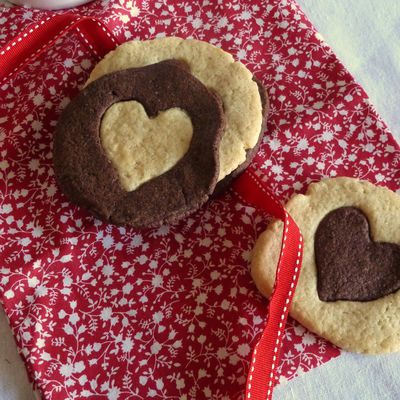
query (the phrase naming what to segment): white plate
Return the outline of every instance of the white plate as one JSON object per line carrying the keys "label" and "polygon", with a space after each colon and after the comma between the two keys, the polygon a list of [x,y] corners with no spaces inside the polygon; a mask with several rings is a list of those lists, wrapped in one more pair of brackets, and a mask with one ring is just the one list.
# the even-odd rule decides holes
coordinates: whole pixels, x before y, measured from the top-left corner
{"label": "white plate", "polygon": [[52,9],[52,10],[69,8],[81,5],[89,2],[94,0],[8,0],[15,4],[27,7],[33,8],[48,9]]}

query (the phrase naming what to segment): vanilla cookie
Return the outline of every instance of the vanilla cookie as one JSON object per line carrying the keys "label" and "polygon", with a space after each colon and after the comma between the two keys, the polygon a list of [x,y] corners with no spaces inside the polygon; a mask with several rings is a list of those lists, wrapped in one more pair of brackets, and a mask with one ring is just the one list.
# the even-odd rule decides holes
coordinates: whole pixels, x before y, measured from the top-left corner
{"label": "vanilla cookie", "polygon": [[[400,350],[400,196],[385,188],[352,178],[334,178],[311,184],[306,195],[295,195],[287,204],[286,209],[299,226],[304,238],[304,252],[301,272],[290,312],[292,316],[309,329],[346,350],[375,354]],[[258,239],[253,251],[251,273],[258,288],[266,296],[271,296],[281,244],[282,222],[274,220]]]}
{"label": "vanilla cookie", "polygon": [[[105,56],[105,58],[96,65],[88,80],[89,83],[108,73],[134,67],[140,67],[170,59],[175,59],[186,63],[191,73],[209,89],[217,94],[221,99],[223,103],[225,119],[225,127],[219,151],[219,172],[218,181],[232,174],[239,173],[244,167],[248,165],[255,153],[262,133],[263,116],[267,113],[269,108],[268,101],[262,87],[253,79],[253,75],[242,63],[234,61],[232,55],[208,43],[191,39],[186,40],[175,37],[169,37],[145,41],[131,41],[123,44]],[[113,118],[112,110],[105,117],[104,123]]]}

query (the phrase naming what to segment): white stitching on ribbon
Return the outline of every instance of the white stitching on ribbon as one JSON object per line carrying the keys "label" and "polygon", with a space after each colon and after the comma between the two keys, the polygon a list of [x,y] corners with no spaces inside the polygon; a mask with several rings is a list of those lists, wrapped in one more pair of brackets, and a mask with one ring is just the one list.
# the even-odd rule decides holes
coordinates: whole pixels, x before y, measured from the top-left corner
{"label": "white stitching on ribbon", "polygon": [[[29,57],[24,61],[27,64],[41,51],[49,44],[47,43],[46,43],[38,49]],[[73,21],[65,27],[59,34],[61,35],[71,27],[76,21]],[[8,75],[3,78],[3,81],[7,79],[13,74],[17,67],[8,74]],[[34,28],[30,29],[27,34],[26,32],[23,36],[24,37],[28,36],[28,33],[31,33],[31,30],[33,33]],[[39,25],[36,25],[35,28],[37,27]],[[9,46],[5,49],[7,50]]]}
{"label": "white stitching on ribbon", "polygon": [[81,31],[78,26],[76,26],[76,30],[80,36],[81,38],[86,44],[95,55],[99,58],[100,58],[97,52],[94,48]]}
{"label": "white stitching on ribbon", "polygon": [[6,52],[10,51],[12,47],[14,47],[17,43],[22,41],[22,39],[27,37],[30,33],[31,34],[50,19],[53,17],[47,17],[47,18],[41,21],[33,27],[27,32],[26,32],[20,37],[19,37],[8,45],[5,49],[0,52],[0,55],[4,55]]}
{"label": "white stitching on ribbon", "polygon": [[[266,400],[270,400],[272,393],[272,386],[275,376],[276,363],[277,357],[276,355],[280,346],[284,326],[283,323],[286,314],[288,310],[288,305],[294,294],[293,291],[299,271],[300,259],[302,247],[302,237],[300,234],[300,237],[296,261],[296,264],[289,291],[280,317],[280,321],[275,346],[273,352],[273,359],[270,376],[268,378],[268,388]],[[262,186],[254,175],[249,171],[250,176],[256,184],[264,193],[268,194],[271,199],[278,207],[282,206],[276,201],[274,196],[268,188]],[[284,232],[280,257],[281,260],[284,253],[289,225],[289,216],[286,210],[285,211],[286,228]],[[249,374],[248,393],[247,399],[251,399],[251,382],[253,378],[254,366],[252,366]],[[257,352],[258,342],[254,351],[252,363],[253,365],[256,360],[255,356]],[[278,275],[280,266],[278,265],[276,276]],[[274,291],[276,285],[277,279],[275,279],[274,286]]]}
{"label": "white stitching on ribbon", "polygon": [[117,47],[118,45],[118,43],[113,36],[114,35],[111,35],[109,31],[105,29],[105,28],[99,21],[95,20],[95,21],[106,34]]}
{"label": "white stitching on ribbon", "polygon": [[[4,55],[14,47],[18,43],[30,35],[49,20],[52,18],[51,16],[41,21],[22,35],[9,44],[5,49],[0,52],[0,55]],[[98,21],[94,19],[89,19],[94,22],[95,22],[117,47],[118,43],[115,39],[105,27]],[[97,57],[99,57],[97,52],[90,43],[85,37],[79,29],[79,27],[76,27],[77,32]],[[41,51],[47,46],[47,42],[27,58],[24,62],[28,63]],[[80,20],[75,20],[70,23],[62,30],[57,35],[63,35],[71,26]],[[1,80],[4,81],[10,77],[14,73],[17,67]]]}

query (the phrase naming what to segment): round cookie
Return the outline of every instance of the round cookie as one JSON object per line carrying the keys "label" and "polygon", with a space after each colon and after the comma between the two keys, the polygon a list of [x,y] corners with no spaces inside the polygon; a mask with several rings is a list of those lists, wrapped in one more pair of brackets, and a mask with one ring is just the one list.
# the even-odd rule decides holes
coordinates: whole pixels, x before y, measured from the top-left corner
{"label": "round cookie", "polygon": [[[296,195],[287,202],[286,209],[299,226],[304,238],[304,249],[302,269],[290,312],[292,316],[307,328],[343,348],[352,351],[375,354],[400,350],[400,290],[398,290],[400,281],[400,196],[385,188],[352,178],[334,178],[311,184],[305,195]],[[259,290],[267,297],[271,295],[275,278],[275,272],[280,250],[283,224],[279,221],[273,221],[258,239],[253,251],[251,271],[252,276]],[[351,258],[352,262],[347,269],[340,265],[339,272],[332,272],[339,257],[348,262]],[[380,260],[378,264],[382,268],[379,274],[376,265],[373,270],[365,264],[373,265],[385,253],[390,260]],[[368,256],[371,246],[384,247],[379,255]],[[392,285],[388,288],[373,281],[377,280],[382,283],[391,278]],[[326,273],[327,265],[333,274],[322,279],[320,273]],[[321,251],[328,252],[325,256],[326,265],[321,264]],[[372,294],[367,294],[362,286],[372,287]],[[320,255],[317,266],[315,251],[316,247]],[[366,251],[360,251],[360,241],[365,247]],[[346,230],[346,237],[341,237],[342,230]],[[370,232],[366,223],[365,217],[369,224]],[[339,300],[345,297],[352,300]],[[324,288],[319,287],[322,281]]]}
{"label": "round cookie", "polygon": [[[62,114],[57,126],[54,143],[54,165],[56,178],[60,187],[74,202],[85,207],[101,218],[117,224],[127,224],[137,227],[148,227],[176,221],[201,206],[208,198],[215,186],[218,174],[218,148],[223,130],[223,109],[219,98],[211,92],[198,80],[175,61],[166,61],[140,68],[132,68],[108,74],[88,85],[67,107]],[[176,108],[183,110],[188,114],[193,128],[193,135],[187,152],[171,169],[143,183],[135,190],[129,192],[123,188],[117,172],[104,152],[100,139],[101,122],[104,114],[112,104],[135,100],[141,104],[150,118],[154,118],[161,112]]]}
{"label": "round cookie", "polygon": [[[168,37],[145,41],[134,41],[126,42],[105,56],[105,58],[96,65],[89,78],[88,83],[107,73],[133,67],[139,67],[168,59],[176,59],[185,62],[193,75],[222,99],[226,122],[224,133],[221,142],[219,153],[220,162],[219,181],[234,172],[234,177],[247,166],[255,152],[250,150],[256,149],[260,139],[263,117],[268,112],[268,101],[264,102],[264,112],[261,97],[265,95],[264,91],[260,97],[259,85],[254,81],[251,73],[242,63],[234,61],[232,55],[208,43],[192,39],[185,40],[177,37]],[[235,170],[243,164],[241,170]]]}

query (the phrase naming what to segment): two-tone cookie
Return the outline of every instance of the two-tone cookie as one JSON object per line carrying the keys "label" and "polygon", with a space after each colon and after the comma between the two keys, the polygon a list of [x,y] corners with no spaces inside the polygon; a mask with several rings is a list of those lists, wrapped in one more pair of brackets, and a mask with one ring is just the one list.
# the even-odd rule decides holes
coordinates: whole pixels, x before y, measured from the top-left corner
{"label": "two-tone cookie", "polygon": [[94,68],[84,89],[63,113],[57,127],[54,149],[55,174],[59,185],[72,201],[83,206],[103,220],[140,227],[148,227],[174,222],[196,210],[213,194],[218,194],[250,163],[260,144],[264,117],[269,109],[268,97],[262,86],[244,65],[235,61],[231,55],[205,42],[175,38],[163,38],[149,41],[136,41],[125,43],[110,53]]}
{"label": "two-tone cookie", "polygon": [[[138,227],[148,227],[176,221],[199,207],[206,201],[215,188],[218,175],[218,150],[224,124],[222,104],[218,98],[176,61],[165,61],[145,67],[121,70],[104,76],[88,85],[68,106],[62,115],[57,126],[54,143],[54,167],[58,184],[71,200],[87,209],[104,220],[118,224],[127,224]],[[167,136],[169,124],[173,126],[172,133],[176,135],[176,129],[181,130],[184,149],[183,155],[180,145],[173,151],[168,143],[157,144],[157,136]],[[131,153],[138,152],[138,164],[127,170],[115,168],[103,144],[108,140],[112,143],[109,149],[123,165],[129,164]],[[116,133],[126,135],[121,147],[112,141]],[[125,109],[132,101],[139,106],[136,113]],[[182,157],[178,160],[174,159],[168,165],[170,155]],[[103,122],[109,113],[113,114],[111,121]],[[185,134],[190,135],[190,140],[185,140]],[[160,131],[160,121],[162,126],[165,132]]]}
{"label": "two-tone cookie", "polygon": [[[291,315],[306,327],[335,344],[348,350],[367,353],[393,352],[400,349],[400,196],[385,188],[352,178],[334,178],[311,184],[305,195],[295,195],[287,204],[286,208],[298,225],[304,237],[304,251],[302,269],[291,309]],[[253,252],[251,272],[256,285],[265,296],[271,296],[281,243],[282,225],[281,221],[273,221],[258,239]]]}

